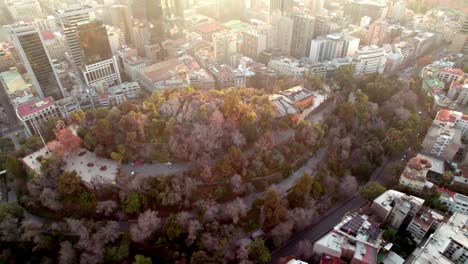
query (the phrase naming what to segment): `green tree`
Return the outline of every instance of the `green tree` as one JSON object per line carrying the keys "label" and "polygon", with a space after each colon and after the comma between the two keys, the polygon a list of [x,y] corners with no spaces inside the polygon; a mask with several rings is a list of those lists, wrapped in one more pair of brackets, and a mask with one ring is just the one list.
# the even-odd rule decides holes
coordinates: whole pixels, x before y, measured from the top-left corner
{"label": "green tree", "polygon": [[170,241],[172,241],[176,239],[180,236],[182,232],[182,228],[177,219],[175,215],[172,214],[167,220],[166,224],[165,224],[163,229],[169,240]]}
{"label": "green tree", "polygon": [[119,263],[123,261],[128,258],[130,249],[130,241],[128,235],[124,235],[122,239],[118,245],[112,246],[107,248],[106,251],[106,260],[109,262],[115,263]]}
{"label": "green tree", "polygon": [[366,199],[370,201],[372,201],[386,191],[386,188],[379,184],[378,182],[372,181],[365,185],[360,191],[360,195]]}
{"label": "green tree", "polygon": [[124,212],[130,214],[138,213],[142,211],[143,210],[143,206],[144,198],[142,194],[134,192],[132,192],[128,196],[124,206]]}
{"label": "green tree", "polygon": [[264,204],[262,209],[263,217],[263,227],[266,229],[270,229],[282,222],[286,216],[286,209],[283,204],[281,198],[276,190],[270,188],[265,194]]}
{"label": "green tree", "polygon": [[263,240],[261,239],[256,239],[255,241],[251,243],[248,249],[248,252],[249,258],[255,261],[260,264],[264,264],[270,261],[271,257],[270,253],[268,249],[265,245]]}
{"label": "green tree", "polygon": [[190,260],[190,264],[211,264],[218,263],[214,261],[212,257],[208,256],[205,252],[200,250],[201,251],[194,252],[191,257]]}
{"label": "green tree", "polygon": [[385,229],[383,235],[383,239],[387,242],[393,242],[395,240],[396,236],[396,231],[392,229]]}
{"label": "green tree", "polygon": [[134,264],[152,264],[152,262],[151,258],[146,257],[142,255],[136,255],[135,258]]}
{"label": "green tree", "polygon": [[313,179],[309,174],[305,173],[297,180],[295,185],[289,193],[288,196],[288,200],[291,207],[305,207],[310,200],[311,192],[314,180]]}
{"label": "green tree", "polygon": [[15,190],[16,190],[17,194],[21,195],[27,192],[26,187],[27,178],[27,174],[22,165],[16,157],[10,155],[6,157],[6,161],[4,165],[4,168],[7,172],[7,177],[11,180],[13,181]]}
{"label": "green tree", "polygon": [[76,194],[80,191],[81,187],[81,180],[76,171],[72,171],[72,172],[65,171],[59,176],[57,186],[58,191],[63,195],[71,196]]}

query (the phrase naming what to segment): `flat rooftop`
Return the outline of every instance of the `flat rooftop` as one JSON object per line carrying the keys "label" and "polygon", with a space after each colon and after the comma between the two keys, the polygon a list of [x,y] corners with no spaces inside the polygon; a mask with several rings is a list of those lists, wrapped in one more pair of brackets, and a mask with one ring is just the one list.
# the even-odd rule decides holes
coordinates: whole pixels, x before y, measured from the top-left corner
{"label": "flat rooftop", "polygon": [[47,108],[53,105],[54,101],[52,97],[48,97],[46,98],[41,99],[43,100],[36,101],[32,101],[18,106],[18,114],[24,117],[42,110]]}
{"label": "flat rooftop", "polygon": [[442,255],[442,254],[452,240],[460,244],[466,248],[468,248],[468,239],[465,235],[466,230],[464,226],[468,219],[468,215],[456,211],[447,224],[443,222],[431,237],[419,248],[414,251],[415,259],[413,263],[418,264],[436,263],[443,264],[454,263]]}
{"label": "flat rooftop", "polygon": [[[99,157],[94,153],[84,149],[81,149],[74,154],[70,154],[65,157],[65,165],[62,169],[65,171],[76,171],[83,181],[89,183],[93,180],[98,180],[101,182],[110,183],[114,183],[118,172],[118,163],[112,160]],[[51,155],[47,153],[47,149],[45,147],[27,156],[22,159],[25,164],[36,173],[40,173],[40,162],[35,159],[40,156],[46,157]]]}

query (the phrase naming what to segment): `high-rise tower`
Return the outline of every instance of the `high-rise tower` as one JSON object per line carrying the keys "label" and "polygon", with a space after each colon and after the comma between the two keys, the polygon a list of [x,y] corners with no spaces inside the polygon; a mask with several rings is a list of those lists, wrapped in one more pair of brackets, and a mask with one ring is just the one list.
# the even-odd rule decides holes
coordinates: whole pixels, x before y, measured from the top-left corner
{"label": "high-rise tower", "polygon": [[63,92],[59,78],[51,63],[50,57],[47,50],[44,46],[41,38],[41,34],[35,29],[33,25],[17,25],[12,27],[12,37],[19,54],[30,77],[31,81],[41,98],[52,96],[56,100],[63,98]]}

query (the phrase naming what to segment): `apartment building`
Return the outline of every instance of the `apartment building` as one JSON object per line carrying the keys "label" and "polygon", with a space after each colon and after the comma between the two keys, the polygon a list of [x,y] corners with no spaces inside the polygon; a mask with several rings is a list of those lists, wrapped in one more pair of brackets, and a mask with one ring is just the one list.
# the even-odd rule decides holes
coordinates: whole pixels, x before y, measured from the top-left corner
{"label": "apartment building", "polygon": [[381,74],[384,72],[386,63],[386,54],[383,48],[380,48],[376,46],[367,46],[361,48],[355,52],[353,60],[354,67],[354,71],[355,75],[359,75],[377,73]]}
{"label": "apartment building", "polygon": [[37,101],[33,101],[23,104],[19,105],[16,110],[18,118],[23,124],[26,130],[29,135],[35,135],[40,133],[41,126],[50,119],[59,118],[60,116],[60,112],[52,97],[47,97]]}
{"label": "apartment building", "polygon": [[313,62],[317,62],[330,61],[336,58],[340,58],[348,56],[353,56],[359,48],[360,39],[340,33],[332,34],[319,37],[311,41],[310,49],[309,54],[309,59]]}

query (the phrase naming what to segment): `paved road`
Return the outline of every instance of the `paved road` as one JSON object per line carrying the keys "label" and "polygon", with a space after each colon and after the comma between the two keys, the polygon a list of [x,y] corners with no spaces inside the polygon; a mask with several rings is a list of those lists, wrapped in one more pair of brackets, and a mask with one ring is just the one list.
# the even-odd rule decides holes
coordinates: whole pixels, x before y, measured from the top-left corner
{"label": "paved road", "polygon": [[0,104],[4,109],[7,119],[8,128],[16,128],[20,126],[22,126],[21,125],[16,115],[16,113],[13,107],[10,103],[8,97],[8,96],[2,84],[0,84]]}
{"label": "paved road", "polygon": [[[272,264],[278,264],[280,259],[288,256],[295,256],[297,244],[302,240],[307,239],[313,242],[317,240],[324,235],[330,231],[336,224],[340,222],[344,215],[349,211],[361,207],[367,202],[359,196],[354,198],[343,203],[338,204],[330,210],[315,223],[310,226],[305,230],[301,233],[295,236],[295,237],[282,247],[272,252],[272,258],[270,262]],[[312,251],[312,247],[310,250]]]}
{"label": "paved road", "polygon": [[[292,175],[287,178],[276,184],[276,188],[277,188],[280,194],[284,195],[291,188],[295,185],[296,180],[302,176],[306,172],[311,175],[315,174],[317,169],[317,165],[325,159],[327,152],[327,148],[321,148],[314,156],[307,161],[307,163],[294,172]],[[255,200],[260,197],[263,197],[264,192],[258,192],[249,195],[243,199],[248,208],[250,208]]]}
{"label": "paved road", "polygon": [[[295,236],[280,248],[272,252],[272,257],[271,264],[277,264],[280,258],[283,258],[289,256],[294,256],[296,252],[297,243],[304,239],[308,239],[313,243],[328,232],[341,221],[346,212],[362,207],[366,202],[360,195],[349,200],[339,203],[330,209],[328,211],[324,216],[321,216],[320,220],[307,228],[301,233]],[[375,181],[382,182],[386,173],[386,166],[393,161],[399,160],[403,154],[402,153],[389,158],[385,158],[383,161],[381,166],[375,170],[371,176],[371,180]]]}
{"label": "paved road", "polygon": [[169,175],[179,173],[188,170],[192,167],[192,164],[188,162],[184,163],[175,163],[170,166],[163,163],[147,163],[143,165],[139,165],[133,166],[130,164],[125,164],[120,167],[123,169],[129,176],[133,170],[134,172],[135,170],[137,178],[139,176],[153,177],[163,174]]}

